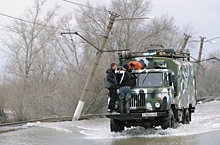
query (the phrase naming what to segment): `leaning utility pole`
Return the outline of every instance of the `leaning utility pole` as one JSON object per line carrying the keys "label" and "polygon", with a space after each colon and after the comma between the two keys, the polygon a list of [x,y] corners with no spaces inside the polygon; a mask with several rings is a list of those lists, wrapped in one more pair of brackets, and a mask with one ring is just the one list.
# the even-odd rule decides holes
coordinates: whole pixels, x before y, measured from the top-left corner
{"label": "leaning utility pole", "polygon": [[201,58],[203,46],[204,41],[205,37],[201,37],[200,35],[201,40],[200,44],[200,48],[198,58],[197,62],[198,60],[196,71],[196,80],[198,84],[199,71],[200,67],[201,63],[200,65],[201,59]]}
{"label": "leaning utility pole", "polygon": [[178,51],[181,53],[182,53],[189,39],[190,37],[191,39],[191,36],[184,33],[185,36],[184,41],[182,45],[180,50]]}
{"label": "leaning utility pole", "polygon": [[113,24],[115,20],[119,15],[115,14],[116,13],[109,12],[110,14],[110,18],[109,23],[107,27],[107,29],[104,36],[103,37],[103,38],[100,48],[99,48],[97,53],[96,54],[95,60],[90,73],[88,77],[84,88],[79,101],[73,117],[72,120],[74,121],[78,120],[82,111],[84,105],[85,99],[85,98],[87,95],[89,91],[90,85],[91,83],[96,70],[104,48],[110,32],[112,28]]}

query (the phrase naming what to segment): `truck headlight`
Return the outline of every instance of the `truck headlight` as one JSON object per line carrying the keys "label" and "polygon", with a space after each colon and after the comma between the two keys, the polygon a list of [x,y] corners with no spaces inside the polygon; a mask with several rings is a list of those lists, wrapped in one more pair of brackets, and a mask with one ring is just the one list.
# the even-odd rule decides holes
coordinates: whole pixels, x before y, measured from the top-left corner
{"label": "truck headlight", "polygon": [[119,107],[119,105],[117,104],[115,104],[115,109],[116,111]]}
{"label": "truck headlight", "polygon": [[119,96],[120,93],[119,89],[117,89],[117,93]]}
{"label": "truck headlight", "polygon": [[155,103],[155,107],[158,108],[160,108],[160,103]]}

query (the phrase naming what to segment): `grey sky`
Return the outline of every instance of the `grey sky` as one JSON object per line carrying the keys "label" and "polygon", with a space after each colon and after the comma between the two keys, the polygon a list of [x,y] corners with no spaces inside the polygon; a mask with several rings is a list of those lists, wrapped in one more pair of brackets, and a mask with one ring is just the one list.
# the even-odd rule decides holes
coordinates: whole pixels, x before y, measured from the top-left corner
{"label": "grey sky", "polygon": [[[200,40],[199,36],[203,36],[207,38],[206,40],[216,37],[220,36],[220,0],[152,0],[152,3],[154,6],[150,15],[151,16],[159,16],[163,14],[168,14],[174,17],[178,26],[182,26],[191,22],[195,30],[198,30],[199,33],[192,37],[191,39],[196,40]],[[0,0],[0,13],[7,14],[16,17],[18,17],[24,13],[27,6],[31,6],[34,0]],[[47,6],[49,7],[56,3],[60,4],[65,9],[62,11],[71,11],[78,7],[77,6],[63,1],[64,0],[47,0]],[[208,53],[216,50],[220,48],[220,39],[215,39],[216,43],[212,44],[207,42],[204,45],[204,50],[205,48],[204,54],[208,55]],[[5,25],[5,23],[10,23],[11,19],[5,17],[0,15],[0,29],[3,29],[2,25]],[[98,4],[109,4],[109,1],[89,0],[90,3],[94,6]],[[75,2],[84,4],[87,0],[68,0]],[[196,46],[197,48],[193,52],[196,58],[196,52],[198,52],[199,46],[199,42]],[[2,31],[0,33],[0,37],[4,36],[6,32]],[[1,47],[5,47],[1,44],[0,45]]]}
{"label": "grey sky", "polygon": [[[168,13],[170,15],[175,17],[177,25],[181,26],[188,23],[192,23],[193,26],[195,30],[198,30],[198,34],[195,35],[190,39],[195,40],[200,40],[199,36],[207,37],[206,38],[206,40],[214,38],[220,36],[220,0],[152,0],[154,7],[152,13],[152,14],[156,14],[157,16]],[[212,52],[218,49],[220,49],[220,39],[215,39],[216,43],[210,43],[206,42],[204,45],[204,54],[208,55],[208,52]],[[199,49],[199,43],[198,43],[192,54],[196,57]]]}

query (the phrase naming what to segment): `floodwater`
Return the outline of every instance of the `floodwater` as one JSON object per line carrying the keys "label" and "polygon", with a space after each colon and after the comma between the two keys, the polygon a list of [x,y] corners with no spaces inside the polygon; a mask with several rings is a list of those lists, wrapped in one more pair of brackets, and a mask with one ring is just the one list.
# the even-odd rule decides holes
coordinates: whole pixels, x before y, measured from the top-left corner
{"label": "floodwater", "polygon": [[[146,129],[141,127],[137,127],[129,128],[124,131],[120,133],[114,133],[110,132],[109,125],[109,119],[105,118],[100,118],[96,119],[79,121],[71,122],[71,121],[51,123],[42,123],[38,122],[34,123],[29,123],[23,126],[22,125],[22,129],[15,131],[0,134],[0,144],[9,145],[15,144],[18,145],[59,145],[63,144],[68,145],[86,145],[84,144],[93,145],[145,145],[143,144],[152,145],[216,145],[220,145],[220,101],[218,102],[217,101],[203,104],[198,104],[196,107],[196,112],[192,116],[192,123],[185,125],[180,124],[180,126],[176,129],[172,129],[162,130],[160,127],[152,129]],[[6,128],[0,128],[1,130]]]}

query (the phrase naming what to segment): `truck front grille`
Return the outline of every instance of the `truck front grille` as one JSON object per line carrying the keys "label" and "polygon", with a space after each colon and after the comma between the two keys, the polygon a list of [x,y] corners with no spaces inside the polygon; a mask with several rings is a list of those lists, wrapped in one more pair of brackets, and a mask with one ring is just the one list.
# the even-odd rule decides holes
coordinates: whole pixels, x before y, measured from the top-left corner
{"label": "truck front grille", "polygon": [[146,102],[145,104],[145,94],[144,93],[142,94],[131,94],[131,98],[130,105],[131,109],[134,108],[138,107],[142,107],[145,106]]}

